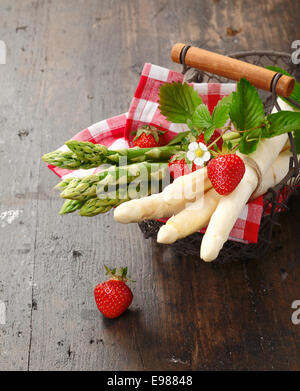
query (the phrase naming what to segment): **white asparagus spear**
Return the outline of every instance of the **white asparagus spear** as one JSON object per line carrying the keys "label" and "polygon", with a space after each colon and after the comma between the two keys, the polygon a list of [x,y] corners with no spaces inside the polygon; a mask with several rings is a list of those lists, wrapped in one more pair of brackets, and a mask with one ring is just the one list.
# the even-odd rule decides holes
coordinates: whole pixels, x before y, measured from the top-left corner
{"label": "white asparagus spear", "polygon": [[[134,200],[129,201],[122,204],[117,207],[114,212],[114,219],[121,223],[126,223],[137,222],[148,219],[154,219],[168,217],[177,213],[185,207],[187,203],[192,202],[202,197],[203,193],[212,186],[207,176],[207,170],[206,167],[194,172],[178,178],[171,184],[169,185],[160,193]],[[173,197],[169,196],[173,193]]]}
{"label": "white asparagus spear", "polygon": [[163,200],[162,193],[159,193],[137,199],[131,200],[120,205],[115,209],[114,213],[114,217],[115,221],[122,223],[127,223],[138,222],[149,219],[155,219],[167,217],[175,213],[177,213],[184,208],[186,204],[185,200],[170,205]]}
{"label": "white asparagus spear", "polygon": [[[239,184],[233,192],[228,195],[221,198],[216,209],[211,218],[201,244],[200,256],[204,261],[209,262],[216,259],[225,242],[226,242],[233,227],[237,219],[245,205],[256,188],[258,183],[258,178],[256,173],[253,169],[246,165],[246,170],[244,176]],[[286,142],[288,137],[286,133],[270,139],[265,139],[260,142],[256,151],[249,156],[256,162],[260,169],[263,176],[276,158]],[[279,106],[285,110],[293,110],[290,106],[286,104],[280,99],[278,99]]]}
{"label": "white asparagus spear", "polygon": [[[198,231],[207,225],[213,212],[214,212],[221,197],[214,189],[210,189],[202,198],[190,204],[189,206],[170,218],[160,229],[157,236],[157,242],[160,243],[169,244],[173,243],[177,240],[186,237],[191,234]],[[262,182],[258,190],[252,195],[251,199],[254,199],[266,193],[269,188],[274,186],[280,182],[285,176],[288,173],[291,154],[288,150],[281,153],[266,173],[262,179]]]}
{"label": "white asparagus spear", "polygon": [[208,191],[199,199],[189,205],[189,206],[173,216],[161,227],[156,238],[158,243],[170,244],[195,232],[207,225],[211,216],[215,209],[221,196],[213,188]]}
{"label": "white asparagus spear", "polygon": [[[289,165],[292,154],[289,150],[285,150],[285,151],[280,153],[278,157],[268,170],[266,174],[262,179],[261,185],[259,187],[251,196],[250,200],[253,200],[262,195],[266,193],[268,189],[278,184],[287,174],[289,170]],[[300,158],[300,155],[297,156]]]}

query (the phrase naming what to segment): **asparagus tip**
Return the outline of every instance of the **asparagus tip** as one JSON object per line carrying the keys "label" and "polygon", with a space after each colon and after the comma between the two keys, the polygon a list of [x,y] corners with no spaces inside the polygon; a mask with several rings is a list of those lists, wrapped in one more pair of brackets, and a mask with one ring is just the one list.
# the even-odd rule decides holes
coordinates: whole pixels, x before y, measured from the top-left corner
{"label": "asparagus tip", "polygon": [[174,243],[177,239],[177,230],[173,227],[170,225],[163,225],[160,229],[157,235],[157,242],[160,243],[166,244],[170,244]]}

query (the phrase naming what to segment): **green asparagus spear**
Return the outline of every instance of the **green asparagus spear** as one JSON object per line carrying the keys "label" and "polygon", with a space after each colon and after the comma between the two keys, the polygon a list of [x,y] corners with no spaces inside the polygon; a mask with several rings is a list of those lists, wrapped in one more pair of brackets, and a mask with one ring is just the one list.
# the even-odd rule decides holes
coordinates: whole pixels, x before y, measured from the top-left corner
{"label": "green asparagus spear", "polygon": [[111,166],[108,170],[82,178],[77,178],[70,182],[68,186],[63,191],[60,196],[63,198],[84,201],[107,192],[111,189],[116,189],[121,186],[125,186],[127,189],[127,185],[136,179],[140,182],[157,181],[164,179],[168,182],[169,178],[168,163],[155,163],[144,162],[121,167]]}
{"label": "green asparagus spear", "polygon": [[71,151],[63,151],[58,150],[42,155],[42,160],[48,164],[61,168],[72,170],[81,169],[87,169],[94,168],[106,163],[107,158],[100,159],[95,157],[94,161],[90,161],[87,159],[82,160],[75,152]]}
{"label": "green asparagus spear", "polygon": [[81,208],[79,212],[80,217],[81,216],[87,216],[91,217],[101,213],[105,213],[111,209],[112,207],[117,206],[126,201],[128,200],[126,199],[109,199],[105,200],[97,198],[93,198],[86,201]]}
{"label": "green asparagus spear", "polygon": [[64,143],[69,147],[71,151],[73,151],[82,162],[90,162],[99,165],[106,161],[106,157],[110,151],[104,145],[98,144],[94,144],[90,142],[86,142],[75,140],[71,140]]}
{"label": "green asparagus spear", "polygon": [[127,186],[120,187],[117,191],[112,191],[111,193],[103,194],[102,193],[101,198],[92,198],[84,202],[79,212],[79,216],[94,216],[101,213],[105,213],[114,207],[133,198],[139,198],[148,195],[150,191],[150,188],[148,183],[138,184],[136,192],[132,193],[128,190]]}
{"label": "green asparagus spear", "polygon": [[74,169],[83,168],[91,168],[90,165],[86,165],[88,164],[82,162],[74,152],[70,151],[58,151],[60,150],[52,152],[46,154],[42,156],[42,160],[47,163],[54,166],[62,168],[74,170]]}
{"label": "green asparagus spear", "polygon": [[100,172],[99,174],[95,174],[87,176],[83,178],[77,178],[71,181],[67,187],[63,191],[61,194],[62,199],[63,198],[77,200],[84,201],[97,195],[97,184],[103,177]]}
{"label": "green asparagus spear", "polygon": [[79,169],[77,168],[87,169],[100,166],[100,165],[109,163],[112,164],[123,165],[147,161],[167,161],[169,158],[180,150],[180,146],[165,146],[153,148],[138,148],[138,147],[114,151],[108,150],[105,146],[88,142],[84,142],[75,140],[71,140],[65,143],[70,149],[72,151],[61,152],[63,151],[55,151],[44,155],[42,158],[46,163],[59,167],[67,169]]}
{"label": "green asparagus spear", "polygon": [[107,156],[107,162],[111,162],[112,164],[116,164],[123,165],[122,158],[125,164],[142,162],[147,161],[164,161],[168,160],[175,154],[180,150],[180,146],[176,145],[177,146],[166,146],[150,148],[141,148],[137,147],[115,151],[109,151],[109,154]]}
{"label": "green asparagus spear", "polygon": [[61,215],[74,212],[75,211],[79,209],[83,206],[84,202],[83,201],[71,200],[66,200],[63,205],[59,213]]}
{"label": "green asparagus spear", "polygon": [[57,184],[54,188],[55,189],[63,189],[67,187],[74,178],[72,177],[68,178],[66,178]]}

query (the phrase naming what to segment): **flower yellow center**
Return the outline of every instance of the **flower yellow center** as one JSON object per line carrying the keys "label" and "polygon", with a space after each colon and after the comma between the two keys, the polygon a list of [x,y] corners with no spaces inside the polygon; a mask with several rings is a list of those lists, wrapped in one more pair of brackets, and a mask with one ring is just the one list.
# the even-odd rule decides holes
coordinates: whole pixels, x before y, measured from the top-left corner
{"label": "flower yellow center", "polygon": [[204,151],[200,149],[197,149],[195,153],[196,157],[202,157],[204,153]]}

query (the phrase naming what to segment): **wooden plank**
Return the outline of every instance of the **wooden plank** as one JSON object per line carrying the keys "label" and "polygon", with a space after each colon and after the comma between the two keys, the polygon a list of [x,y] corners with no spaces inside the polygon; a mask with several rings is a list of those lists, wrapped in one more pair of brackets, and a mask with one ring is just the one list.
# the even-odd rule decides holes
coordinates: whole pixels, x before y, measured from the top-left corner
{"label": "wooden plank", "polygon": [[[29,349],[31,336],[32,291],[34,284],[34,274],[35,252],[37,244],[36,238],[38,207],[38,197],[43,198],[45,203],[49,198],[47,191],[44,195],[38,190],[41,130],[43,126],[43,96],[45,92],[41,69],[44,65],[44,61],[46,41],[46,21],[43,15],[27,1],[22,2],[22,8],[17,12],[13,9],[10,1],[2,1],[0,5],[1,23],[0,37],[7,44],[7,65],[0,65],[0,83],[1,87],[0,102],[1,109],[0,120],[1,129],[0,144],[1,167],[0,228],[1,263],[0,272],[0,300],[5,302],[6,308],[5,324],[0,325],[0,366],[2,370],[8,369],[27,370]],[[38,19],[40,24],[39,35],[35,34],[34,26]]]}
{"label": "wooden plank", "polygon": [[[136,225],[124,226],[113,222],[111,213],[91,219],[74,216],[58,217],[61,200],[52,188],[57,180],[40,161],[40,156],[60,145],[77,131],[94,122],[126,111],[145,61],[179,69],[169,58],[170,49],[176,41],[186,42],[223,53],[245,49],[274,49],[290,51],[290,41],[299,38],[299,2],[292,2],[285,8],[279,0],[262,2],[255,10],[251,1],[215,2],[172,0],[172,8],[165,0],[110,1],[106,0],[23,2],[3,0],[0,6],[6,21],[0,31],[0,38],[8,43],[9,56],[15,67],[0,66],[1,104],[0,124],[4,130],[0,150],[3,172],[1,186],[1,211],[21,209],[23,214],[1,229],[1,251],[0,300],[7,302],[7,324],[0,326],[0,369],[63,370],[222,369],[278,369],[299,370],[300,328],[291,323],[291,302],[298,299],[299,249],[297,223],[300,211],[297,201],[293,202],[293,211],[281,217],[284,229],[278,234],[271,252],[263,259],[247,263],[242,261],[227,265],[207,265],[194,258],[178,257],[169,250],[143,239]],[[93,287],[104,278],[103,265],[127,265],[137,281],[133,286],[135,297],[130,311],[115,321],[103,319],[93,301]]]}

